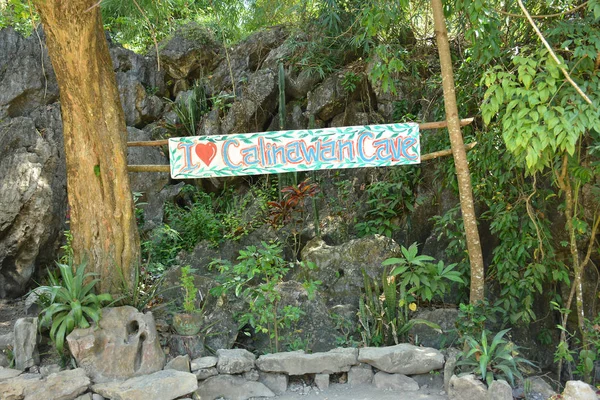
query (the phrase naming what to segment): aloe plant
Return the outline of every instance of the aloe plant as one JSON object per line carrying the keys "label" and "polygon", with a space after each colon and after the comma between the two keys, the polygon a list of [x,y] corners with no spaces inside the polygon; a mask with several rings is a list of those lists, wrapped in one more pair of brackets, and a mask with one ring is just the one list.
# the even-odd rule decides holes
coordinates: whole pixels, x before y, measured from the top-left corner
{"label": "aloe plant", "polygon": [[506,329],[497,333],[494,337],[491,343],[488,342],[487,331],[482,332],[480,343],[474,338],[470,336],[465,336],[468,351],[461,352],[457,366],[466,366],[467,372],[478,374],[489,386],[494,379],[500,377],[508,380],[513,387],[515,377],[524,380],[520,371],[522,364],[528,364],[534,367],[534,364],[519,355],[519,347],[512,342],[504,339],[504,335],[511,329]]}
{"label": "aloe plant", "polygon": [[109,302],[113,299],[110,294],[103,294],[97,295],[93,293],[94,286],[100,279],[90,279],[96,274],[90,273],[85,273],[87,262],[83,261],[73,274],[73,267],[67,264],[57,263],[60,273],[60,278],[54,274],[49,274],[50,285],[37,288],[36,292],[45,296],[49,305],[40,312],[42,326],[50,326],[50,337],[59,353],[63,353],[65,337],[76,328],[88,328],[91,322],[98,322],[101,315],[101,308],[103,303]]}

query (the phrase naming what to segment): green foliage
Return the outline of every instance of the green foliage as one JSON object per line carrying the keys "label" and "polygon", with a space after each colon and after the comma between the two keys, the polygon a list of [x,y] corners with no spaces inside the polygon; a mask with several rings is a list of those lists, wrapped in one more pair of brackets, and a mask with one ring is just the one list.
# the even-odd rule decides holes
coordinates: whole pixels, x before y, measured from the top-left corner
{"label": "green foliage", "polygon": [[[415,192],[416,186],[421,179],[419,168],[407,168],[401,171],[398,169],[391,169],[386,179],[374,182],[367,187],[367,204],[369,208],[365,214],[364,221],[357,223],[355,227],[359,236],[364,236],[372,234],[380,234],[391,238],[395,229],[396,230],[400,222],[400,217],[407,215],[414,210],[415,206],[422,204],[422,198],[418,197]],[[410,221],[407,221],[407,225],[410,226]]]}
{"label": "green foliage", "polygon": [[182,207],[169,202],[165,206],[165,217],[173,229],[179,233],[179,244],[182,250],[191,251],[197,243],[203,240],[207,240],[215,246],[221,238],[222,227],[220,219],[213,205],[213,196],[202,191],[197,190],[192,186],[186,186],[182,191],[183,195],[188,196],[187,202],[189,205]]}
{"label": "green foliage", "polygon": [[488,301],[484,299],[483,301],[478,302],[475,304],[465,304],[463,303],[459,304],[458,315],[456,322],[456,327],[460,340],[464,341],[466,337],[479,337],[482,333],[487,331],[485,327],[487,322],[495,324],[498,322],[498,314],[502,315],[506,313],[504,309],[496,305],[490,305]]}
{"label": "green foliage", "polygon": [[188,265],[181,268],[180,285],[184,292],[183,301],[183,308],[186,313],[195,313],[201,311],[196,306],[196,299],[198,291],[195,285],[194,280],[193,269]]}
{"label": "green foliage", "polygon": [[468,350],[462,352],[459,356],[459,360],[456,366],[460,366],[469,373],[474,373],[489,385],[496,379],[501,378],[506,380],[513,386],[515,386],[515,377],[522,381],[523,377],[521,371],[524,364],[535,365],[531,362],[519,355],[519,347],[512,342],[505,340],[504,336],[511,329],[507,329],[499,332],[495,335],[491,343],[488,343],[488,332],[482,332],[480,342],[470,336],[466,336],[466,343]]}
{"label": "green foliage", "polygon": [[395,277],[385,271],[382,276],[381,287],[376,280],[371,280],[365,271],[363,270],[365,292],[359,300],[358,320],[362,328],[360,332],[364,346],[377,346],[398,344],[401,340],[405,340],[408,333],[413,326],[423,324],[441,332],[440,327],[436,324],[426,320],[411,318],[411,314],[417,310],[417,306],[414,302],[414,297],[407,292],[405,287],[397,283]]}
{"label": "green foliage", "polygon": [[418,300],[426,302],[430,302],[436,297],[443,298],[443,295],[449,290],[451,281],[464,286],[464,282],[459,272],[454,270],[456,264],[444,265],[444,261],[439,261],[437,264],[430,262],[435,260],[431,257],[426,255],[418,255],[418,248],[415,242],[408,249],[401,245],[402,258],[389,258],[382,263],[383,266],[395,266],[391,271],[389,275],[393,277],[399,276],[398,283],[402,291]]}
{"label": "green foliage", "polygon": [[203,115],[210,111],[205,91],[204,85],[200,82],[196,81],[189,94],[179,101],[173,101],[166,99],[171,105],[172,110],[178,118],[174,121],[168,120],[163,124],[167,130],[169,135],[174,137],[187,136],[199,136],[198,125]]}
{"label": "green foliage", "polygon": [[353,93],[356,89],[358,84],[360,83],[362,79],[361,76],[351,71],[347,71],[342,77],[342,79],[341,84],[345,91],[349,93]]}
{"label": "green foliage", "polygon": [[59,260],[59,263],[64,264],[71,264],[73,261],[73,247],[72,249],[73,236],[70,230],[65,230],[64,233],[65,240],[65,244],[61,248],[62,254]]}
{"label": "green foliage", "polygon": [[166,224],[162,224],[151,232],[148,238],[141,243],[142,257],[146,261],[148,272],[154,275],[162,273],[167,269],[174,264],[178,253],[182,250],[182,240],[180,235],[177,231]]}
{"label": "green foliage", "polygon": [[249,309],[237,316],[239,327],[242,328],[247,325],[253,328],[254,332],[268,335],[272,350],[279,351],[281,338],[280,333],[281,329],[291,329],[294,323],[298,321],[303,312],[299,307],[288,305],[280,306],[281,295],[277,288],[291,267],[282,257],[282,249],[280,244],[262,242],[261,247],[249,246],[239,252],[238,263],[234,265],[227,261],[219,260],[211,263],[211,268],[217,268],[220,274],[218,278],[221,284],[211,290],[211,294],[218,297],[225,294],[230,293],[245,300]]}
{"label": "green foliage", "polygon": [[162,288],[166,274],[158,277],[154,274],[150,273],[149,269],[136,264],[134,268],[134,273],[133,280],[130,284],[123,274],[122,268],[116,266],[121,279],[121,296],[115,301],[116,305],[123,306],[131,306],[137,309],[142,313],[150,309],[156,310],[165,304],[161,304],[161,295],[166,289]]}
{"label": "green foliage", "polygon": [[20,0],[8,0],[0,2],[0,30],[7,27],[12,27],[24,36],[29,36],[32,32],[39,19],[37,13],[33,7],[31,2]]}
{"label": "green foliage", "polygon": [[37,287],[36,291],[45,297],[49,305],[41,311],[41,325],[46,326],[51,324],[50,337],[59,353],[63,353],[65,338],[74,328],[88,328],[91,321],[98,323],[101,313],[100,309],[102,304],[112,300],[110,294],[95,295],[92,290],[99,279],[91,279],[95,274],[85,272],[86,262],[82,262],[77,268],[74,275],[72,265],[57,263],[60,273],[60,277],[49,274],[50,285]]}

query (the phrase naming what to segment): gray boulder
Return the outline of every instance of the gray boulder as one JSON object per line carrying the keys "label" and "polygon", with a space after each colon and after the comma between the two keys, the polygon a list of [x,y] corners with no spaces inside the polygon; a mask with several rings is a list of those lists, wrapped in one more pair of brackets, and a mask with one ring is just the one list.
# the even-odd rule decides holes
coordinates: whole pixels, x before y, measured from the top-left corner
{"label": "gray boulder", "polygon": [[141,83],[149,94],[153,94],[157,96],[163,96],[166,94],[165,79],[165,73],[164,69],[158,70],[158,66],[155,54],[148,56],[143,56],[132,51],[117,45],[109,48],[112,61],[115,72],[122,72],[134,75]]}
{"label": "gray boulder", "polygon": [[171,37],[164,40],[160,43],[159,48],[160,59],[167,71],[168,75],[176,79],[186,79],[193,71],[200,70],[199,75],[208,75],[210,71],[214,68],[215,63],[220,60],[219,54],[221,47],[208,29],[195,23],[189,23],[176,31]]}
{"label": "gray boulder", "polygon": [[321,289],[325,294],[327,305],[331,307],[341,304],[351,304],[358,310],[359,293],[364,289],[364,278],[362,272],[363,268],[370,277],[379,281],[384,270],[381,264],[385,259],[399,255],[400,246],[391,239],[378,235],[353,240],[338,246],[330,246],[320,239],[316,238],[307,243],[301,252],[302,260],[315,263],[317,268],[309,272],[309,278],[323,282]]}
{"label": "gray boulder", "polygon": [[1,382],[8,379],[14,378],[22,374],[22,371],[20,370],[2,367],[0,367],[0,382]]}
{"label": "gray boulder", "polygon": [[138,77],[130,73],[116,72],[116,79],[127,126],[140,126],[157,120],[160,116],[164,107],[162,100],[154,95],[150,95],[140,81]]}
{"label": "gray boulder", "polygon": [[131,306],[112,308],[106,308],[102,310],[102,316],[98,326],[87,329],[76,329],[66,337],[69,348],[78,365],[84,369],[94,382],[103,382],[114,379],[124,379],[147,374],[161,370],[165,364],[165,356],[160,345],[153,317],[151,313],[142,314]]}
{"label": "gray boulder", "polygon": [[484,384],[473,375],[470,374],[460,377],[453,375],[450,380],[448,390],[448,396],[450,400],[481,400],[487,398],[487,390]]}
{"label": "gray boulder", "polygon": [[289,379],[288,375],[281,373],[271,373],[259,371],[259,382],[263,383],[266,386],[277,395],[280,395],[286,392],[288,384]]}
{"label": "gray boulder", "polygon": [[255,355],[244,349],[220,349],[216,351],[218,356],[217,369],[220,374],[239,374],[250,370],[254,368]]}
{"label": "gray boulder", "polygon": [[213,367],[217,365],[218,359],[217,357],[209,356],[205,356],[207,357],[203,357],[197,358],[191,361],[190,367],[191,371],[196,371],[204,368],[208,368]]}
{"label": "gray boulder", "polygon": [[71,370],[67,370],[49,375],[48,377],[29,386],[25,389],[25,400],[34,400],[38,399],[51,400],[71,400],[87,391],[90,384],[90,380],[83,369],[78,368]]}
{"label": "gray boulder", "polygon": [[438,350],[431,348],[419,347],[409,344],[404,343],[398,345],[378,348],[372,347],[361,348],[358,357],[359,362],[367,363],[387,373],[395,373],[409,375],[429,373],[431,371],[441,369],[444,364],[444,357]]}
{"label": "gray boulder", "polygon": [[28,388],[35,387],[42,377],[38,374],[23,374],[18,376],[0,381],[0,392],[2,395],[2,400],[23,400],[25,397],[25,393]]}
{"label": "gray boulder", "polygon": [[[50,129],[40,130],[32,119],[21,117],[0,121],[0,211],[0,289],[0,298],[19,296],[26,291],[29,280],[40,266],[54,259],[61,229],[64,225],[66,213],[66,178],[64,174],[64,160],[61,129],[56,122]],[[39,120],[52,120],[57,110],[39,114]]]}
{"label": "gray boulder", "polygon": [[[287,36],[287,32],[283,26],[278,26],[268,29],[262,30],[251,35],[229,51],[229,60],[223,58],[219,64],[210,76],[209,84],[212,89],[213,93],[218,93],[224,90],[228,90],[232,85],[232,74],[234,82],[238,85],[252,73],[260,69],[264,61],[272,50],[280,45]],[[270,65],[269,68],[276,69],[278,65]]]}
{"label": "gray boulder", "polygon": [[511,386],[507,382],[503,380],[494,380],[488,389],[488,400],[513,400],[513,394]]}
{"label": "gray boulder", "polygon": [[567,400],[597,400],[596,392],[590,385],[584,382],[580,381],[568,381],[562,394],[562,399]]}
{"label": "gray boulder", "polygon": [[255,397],[275,397],[274,393],[262,383],[253,381],[248,381],[238,376],[226,375],[219,375],[207,379],[199,384],[198,390],[194,393],[203,400],[213,400],[222,397],[231,400],[244,400]]}
{"label": "gray boulder", "polygon": [[213,376],[218,375],[218,371],[217,371],[216,367],[211,367],[209,368],[203,368],[193,371],[197,379],[197,380],[201,381]]}
{"label": "gray boulder", "polygon": [[173,370],[164,370],[150,374],[129,379],[125,381],[121,381],[97,384],[92,387],[92,390],[104,397],[115,400],[171,400],[194,392],[198,387],[198,383],[194,374]]}
{"label": "gray boulder", "polygon": [[419,386],[417,382],[413,379],[402,374],[390,374],[380,371],[374,375],[373,382],[374,386],[380,389],[384,389],[402,391],[415,391],[419,390]]}
{"label": "gray boulder", "polygon": [[414,317],[415,318],[426,320],[436,324],[441,328],[441,332],[424,324],[416,324],[408,333],[413,337],[418,338],[418,343],[424,346],[439,349],[455,342],[457,338],[457,334],[455,329],[455,325],[458,315],[458,310],[453,308],[441,308],[439,309],[419,311]]}
{"label": "gray boulder", "polygon": [[190,359],[188,355],[186,354],[187,355],[178,356],[169,361],[165,366],[164,369],[172,369],[185,372],[190,372]]}
{"label": "gray boulder", "polygon": [[25,116],[35,108],[55,102],[58,98],[58,86],[44,41],[44,34],[41,28],[26,38],[9,26],[8,28],[0,30],[0,88],[0,120],[9,117]]}
{"label": "gray boulder", "polygon": [[352,366],[358,364],[357,359],[358,349],[352,348],[338,348],[327,352],[306,354],[302,351],[269,354],[260,356],[256,361],[256,365],[258,369],[264,372],[277,372],[284,373],[288,375],[302,375],[312,373],[327,373],[329,374],[349,371]]}
{"label": "gray boulder", "polygon": [[373,370],[371,366],[367,364],[361,364],[352,367],[348,373],[348,384],[352,386],[367,384],[371,384],[373,380],[374,375]]}
{"label": "gray boulder", "polygon": [[38,364],[39,362],[39,355],[37,345],[38,322],[38,318],[29,317],[27,318],[21,318],[16,321],[14,327],[14,344],[13,349],[15,360],[15,368],[19,370],[24,370]]}
{"label": "gray boulder", "polygon": [[246,87],[244,87],[243,94],[234,102],[221,125],[223,134],[254,132],[263,132],[267,121],[276,113],[278,88],[277,75],[273,70],[266,69],[258,71],[250,76]]}

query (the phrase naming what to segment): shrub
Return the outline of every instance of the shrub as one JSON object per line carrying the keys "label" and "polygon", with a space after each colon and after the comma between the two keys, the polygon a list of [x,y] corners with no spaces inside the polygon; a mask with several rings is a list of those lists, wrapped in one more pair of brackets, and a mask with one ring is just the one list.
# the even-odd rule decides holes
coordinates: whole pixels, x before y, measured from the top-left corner
{"label": "shrub", "polygon": [[85,273],[86,264],[85,260],[77,268],[74,275],[72,265],[57,263],[60,273],[60,278],[53,274],[49,274],[50,286],[41,286],[34,291],[45,297],[49,305],[41,311],[41,325],[46,326],[51,324],[50,337],[59,353],[63,353],[65,337],[76,328],[88,328],[91,322],[98,322],[101,315],[100,309],[103,303],[113,300],[110,294],[94,295],[93,290],[95,285],[100,279],[88,279],[96,274]]}

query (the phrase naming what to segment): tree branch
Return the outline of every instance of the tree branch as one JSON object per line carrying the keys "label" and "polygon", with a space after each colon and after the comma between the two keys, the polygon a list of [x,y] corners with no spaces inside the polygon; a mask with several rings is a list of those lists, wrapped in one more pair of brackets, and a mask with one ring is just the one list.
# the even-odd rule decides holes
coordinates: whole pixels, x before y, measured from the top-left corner
{"label": "tree branch", "polygon": [[520,7],[531,25],[542,42],[549,52],[552,57],[558,65],[559,69],[560,69],[567,80],[575,89],[582,97],[587,103],[591,105],[593,104],[589,97],[587,96],[577,84],[577,83],[573,81],[566,69],[562,67],[560,61],[546,40],[537,26],[529,13],[523,4],[522,0],[517,0]]}
{"label": "tree branch", "polygon": [[[573,13],[588,5],[588,0],[580,5],[573,8],[569,10],[558,13],[542,15],[531,15],[531,19],[541,19],[557,17]],[[504,11],[500,10],[495,10],[500,14],[512,17],[519,18],[523,18],[527,16],[525,16]]]}

